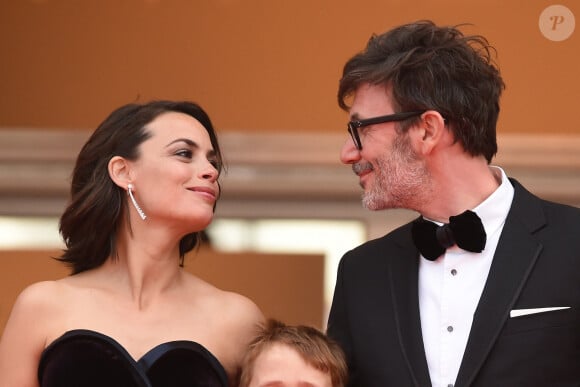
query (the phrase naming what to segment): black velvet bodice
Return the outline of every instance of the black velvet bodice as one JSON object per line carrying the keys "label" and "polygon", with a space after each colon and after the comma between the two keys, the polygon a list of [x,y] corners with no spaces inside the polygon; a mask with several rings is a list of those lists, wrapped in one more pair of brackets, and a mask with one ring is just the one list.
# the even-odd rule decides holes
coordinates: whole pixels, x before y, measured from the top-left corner
{"label": "black velvet bodice", "polygon": [[67,332],[48,346],[43,352],[40,361],[38,373],[40,387],[190,387],[228,387],[227,375],[223,367],[215,357],[200,344],[190,341],[174,341],[161,344],[150,350],[140,360],[135,361],[122,345],[109,336],[91,330],[73,330]]}

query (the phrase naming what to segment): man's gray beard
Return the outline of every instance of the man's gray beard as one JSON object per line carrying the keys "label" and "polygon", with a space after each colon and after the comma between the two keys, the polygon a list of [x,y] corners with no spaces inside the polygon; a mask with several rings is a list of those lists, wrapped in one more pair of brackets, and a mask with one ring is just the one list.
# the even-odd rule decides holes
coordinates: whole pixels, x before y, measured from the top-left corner
{"label": "man's gray beard", "polygon": [[362,192],[362,204],[364,208],[371,211],[375,211],[379,210],[386,209],[384,205],[382,196],[378,195],[374,190],[370,192]]}
{"label": "man's gray beard", "polygon": [[362,196],[362,203],[365,208],[372,211],[387,209],[400,208],[418,210],[419,206],[426,201],[431,192],[430,185],[429,172],[424,164],[419,161],[418,157],[412,150],[407,138],[402,136],[396,139],[388,156],[383,157],[377,160],[377,166],[374,170],[375,178],[374,184],[369,192],[364,192]]}

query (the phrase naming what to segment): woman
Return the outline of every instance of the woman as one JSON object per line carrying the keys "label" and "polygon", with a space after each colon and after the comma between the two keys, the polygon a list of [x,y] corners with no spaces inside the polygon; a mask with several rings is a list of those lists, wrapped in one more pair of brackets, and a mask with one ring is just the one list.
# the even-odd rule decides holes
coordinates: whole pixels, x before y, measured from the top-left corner
{"label": "woman", "polygon": [[264,317],[254,302],[240,295],[220,290],[183,270],[184,255],[198,244],[200,232],[211,222],[220,192],[218,181],[222,165],[221,155],[215,132],[208,116],[198,105],[188,102],[155,101],[143,105],[131,104],[117,109],[99,126],[81,150],[74,169],[71,188],[72,200],[60,219],[60,232],[67,246],[60,260],[72,268],[72,275],[61,280],[36,283],[25,289],[17,298],[0,343],[0,387],[88,386],[218,386],[237,385],[244,351]]}

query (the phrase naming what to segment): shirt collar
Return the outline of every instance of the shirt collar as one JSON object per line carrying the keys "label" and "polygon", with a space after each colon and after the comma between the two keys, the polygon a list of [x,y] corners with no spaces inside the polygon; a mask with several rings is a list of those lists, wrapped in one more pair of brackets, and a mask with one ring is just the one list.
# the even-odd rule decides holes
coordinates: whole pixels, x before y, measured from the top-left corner
{"label": "shirt collar", "polygon": [[501,175],[501,183],[493,193],[481,203],[472,210],[474,212],[480,217],[487,235],[490,235],[503,225],[510,209],[514,194],[514,189],[503,169],[497,166],[489,166]]}

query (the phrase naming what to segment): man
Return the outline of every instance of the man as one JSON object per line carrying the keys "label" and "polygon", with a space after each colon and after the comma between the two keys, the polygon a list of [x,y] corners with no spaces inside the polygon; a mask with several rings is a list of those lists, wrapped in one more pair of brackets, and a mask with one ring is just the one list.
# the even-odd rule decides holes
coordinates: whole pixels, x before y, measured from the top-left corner
{"label": "man", "polygon": [[339,105],[351,114],[348,129],[352,137],[343,146],[340,159],[359,176],[364,206],[370,210],[405,208],[419,212],[419,218],[378,239],[366,243],[345,254],[339,266],[336,287],[328,325],[328,334],[340,343],[345,352],[350,373],[350,385],[367,387],[562,386],[580,386],[580,209],[540,200],[490,162],[497,151],[495,132],[503,81],[491,58],[492,48],[482,36],[467,36],[454,27],[440,27],[427,20],[401,26],[371,39],[364,51],[351,58],[345,65],[338,92]]}

